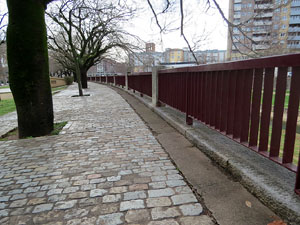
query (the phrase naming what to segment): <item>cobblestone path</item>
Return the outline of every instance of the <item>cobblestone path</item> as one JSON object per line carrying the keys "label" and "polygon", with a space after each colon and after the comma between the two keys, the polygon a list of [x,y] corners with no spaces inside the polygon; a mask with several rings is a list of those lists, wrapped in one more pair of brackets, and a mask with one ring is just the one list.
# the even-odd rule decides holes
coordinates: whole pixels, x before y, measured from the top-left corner
{"label": "cobblestone path", "polygon": [[[19,225],[23,224],[74,225],[104,224],[108,225],[125,224],[171,225],[175,224],[192,225],[203,225],[214,224],[209,216],[202,215],[203,208],[174,166],[165,152],[147,127],[130,106],[116,93],[107,87],[96,84],[90,84],[90,97],[71,98],[71,95],[78,94],[74,85],[54,96],[55,121],[69,121],[60,135],[13,141],[0,142],[0,224]],[[16,123],[12,118],[10,125]]]}

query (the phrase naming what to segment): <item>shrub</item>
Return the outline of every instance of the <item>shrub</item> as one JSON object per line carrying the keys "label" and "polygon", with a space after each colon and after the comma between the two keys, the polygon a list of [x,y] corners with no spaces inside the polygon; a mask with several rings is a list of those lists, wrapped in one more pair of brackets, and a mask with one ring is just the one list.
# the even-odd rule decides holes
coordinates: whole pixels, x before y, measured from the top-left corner
{"label": "shrub", "polygon": [[71,85],[73,83],[74,79],[72,76],[65,76],[64,78],[66,85]]}

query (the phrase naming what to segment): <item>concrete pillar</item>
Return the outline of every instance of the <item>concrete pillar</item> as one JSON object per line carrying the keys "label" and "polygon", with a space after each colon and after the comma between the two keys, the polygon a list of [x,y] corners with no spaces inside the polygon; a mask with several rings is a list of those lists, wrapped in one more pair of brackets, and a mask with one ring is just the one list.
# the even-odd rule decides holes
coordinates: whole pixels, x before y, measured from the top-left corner
{"label": "concrete pillar", "polygon": [[128,83],[128,76],[130,72],[127,72],[125,76],[125,90],[129,90]]}
{"label": "concrete pillar", "polygon": [[157,66],[153,67],[152,68],[152,105],[155,107],[161,106],[159,105],[158,96],[158,73],[159,67],[155,67]]}

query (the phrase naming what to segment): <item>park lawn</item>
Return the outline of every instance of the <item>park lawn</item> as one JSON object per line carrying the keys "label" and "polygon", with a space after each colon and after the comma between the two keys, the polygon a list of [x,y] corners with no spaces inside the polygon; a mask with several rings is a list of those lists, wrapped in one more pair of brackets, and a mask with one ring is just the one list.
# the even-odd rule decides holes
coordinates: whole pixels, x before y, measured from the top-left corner
{"label": "park lawn", "polygon": [[[0,116],[1,116],[8,113],[12,112],[16,110],[16,107],[13,99],[10,99],[6,100],[1,100],[0,103]],[[67,88],[67,86],[61,86],[63,87],[52,88],[52,93],[56,91],[58,91],[63,90]]]}
{"label": "park lawn", "polygon": [[1,100],[0,103],[0,116],[1,116],[8,113],[12,112],[16,110],[16,107],[13,99],[10,99],[6,100]]}
{"label": "park lawn", "polygon": [[7,86],[0,86],[0,90],[1,89],[9,88],[8,84]]}

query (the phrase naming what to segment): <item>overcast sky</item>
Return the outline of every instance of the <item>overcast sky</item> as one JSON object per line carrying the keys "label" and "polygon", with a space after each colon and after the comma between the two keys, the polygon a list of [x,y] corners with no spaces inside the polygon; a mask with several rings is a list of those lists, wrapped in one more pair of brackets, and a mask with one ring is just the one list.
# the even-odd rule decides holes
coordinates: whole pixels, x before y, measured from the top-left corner
{"label": "overcast sky", "polygon": [[[225,50],[227,45],[227,28],[225,23],[218,12],[212,4],[209,8],[206,4],[206,0],[184,0],[183,8],[184,8],[185,21],[184,32],[193,47],[195,42],[199,41],[197,45],[197,49],[205,50],[206,49],[221,49]],[[148,5],[146,0],[125,0],[137,5],[141,11],[129,25],[128,23],[128,31],[137,35],[143,40],[147,42],[155,42],[157,51],[164,51],[165,48],[182,48],[187,46],[180,34],[179,30],[171,32],[167,32],[167,34],[161,34],[155,21],[152,13]],[[178,11],[179,7],[175,7],[172,13],[159,17],[161,25],[172,22],[173,25],[166,27],[170,29],[178,27],[180,23],[179,16],[180,15]],[[229,0],[219,0],[218,2],[226,16],[228,15]],[[162,3],[165,0],[151,0],[154,7],[158,13],[162,8]],[[0,0],[0,11],[2,12],[6,10],[6,0]]]}
{"label": "overcast sky", "polygon": [[[192,46],[194,41],[200,39],[197,49],[205,50],[206,49],[221,49],[225,50],[227,45],[227,27],[221,16],[214,6],[208,7],[206,4],[206,0],[184,0],[184,5],[183,6],[185,14],[185,22],[184,31]],[[129,31],[140,36],[144,41],[156,43],[156,48],[158,51],[162,51],[166,48],[182,48],[187,46],[184,40],[180,35],[180,31],[179,30],[166,34],[161,35],[146,0],[140,1],[142,10],[140,14],[132,23]],[[168,14],[166,18],[159,18],[162,23],[166,20],[167,22],[172,21],[174,22],[173,27],[178,27],[180,23],[179,16],[179,12],[174,9],[175,13]],[[228,15],[229,0],[218,0],[218,2],[223,11],[226,16]],[[153,5],[158,2],[163,2],[163,0],[152,0]],[[157,11],[163,7],[156,6]]]}

